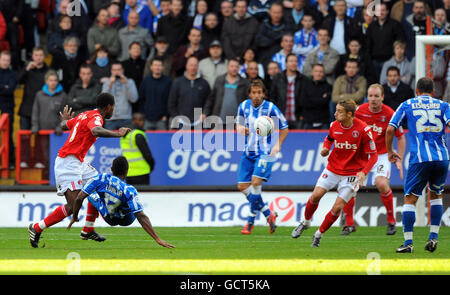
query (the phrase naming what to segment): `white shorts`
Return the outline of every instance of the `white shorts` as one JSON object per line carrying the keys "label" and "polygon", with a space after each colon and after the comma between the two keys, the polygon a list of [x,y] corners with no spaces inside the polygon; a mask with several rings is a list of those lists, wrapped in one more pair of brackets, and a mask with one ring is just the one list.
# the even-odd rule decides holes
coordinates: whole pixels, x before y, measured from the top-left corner
{"label": "white shorts", "polygon": [[64,196],[64,194],[68,189],[72,191],[76,190],[80,190],[86,182],[98,174],[97,170],[89,164],[85,162],[81,162],[77,157],[71,155],[64,158],[58,157],[56,158],[54,167],[56,187],[57,187],[57,195]]}
{"label": "white shorts", "polygon": [[356,175],[346,176],[338,175],[326,169],[324,169],[317,182],[316,185],[325,189],[328,191],[336,187],[337,187],[338,196],[346,202],[348,202],[351,198],[356,196],[357,191],[359,190],[359,186]]}
{"label": "white shorts", "polygon": [[380,154],[378,155],[378,159],[376,163],[372,168],[370,172],[372,173],[372,185],[375,185],[375,181],[377,177],[382,176],[388,178],[386,179],[390,179],[391,173],[391,163],[388,158],[388,154],[386,153],[384,154]]}

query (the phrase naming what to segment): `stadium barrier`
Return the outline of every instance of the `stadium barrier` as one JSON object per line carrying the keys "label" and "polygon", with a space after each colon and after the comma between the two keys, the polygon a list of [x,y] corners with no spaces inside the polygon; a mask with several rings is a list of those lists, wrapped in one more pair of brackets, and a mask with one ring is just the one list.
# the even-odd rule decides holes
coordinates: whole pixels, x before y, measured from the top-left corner
{"label": "stadium barrier", "polygon": [[10,135],[10,120],[9,115],[5,113],[1,115],[0,120],[0,130],[1,136],[0,134],[1,142],[0,148],[1,164],[0,168],[1,172],[1,178],[5,179],[9,177],[9,154],[10,144],[9,139],[10,141],[9,133]]}

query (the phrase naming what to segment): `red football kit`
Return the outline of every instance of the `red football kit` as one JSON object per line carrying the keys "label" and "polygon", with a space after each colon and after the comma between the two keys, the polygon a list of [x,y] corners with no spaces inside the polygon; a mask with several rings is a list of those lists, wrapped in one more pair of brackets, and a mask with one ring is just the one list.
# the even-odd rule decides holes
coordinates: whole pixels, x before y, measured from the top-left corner
{"label": "red football kit", "polygon": [[354,117],[352,126],[347,128],[342,126],[338,121],[335,121],[331,124],[328,135],[325,139],[323,147],[329,149],[334,143],[334,147],[328,158],[328,162],[327,169],[335,174],[345,176],[355,175],[362,170],[367,175],[377,160],[377,151],[375,143],[372,136],[371,129],[366,123]]}
{"label": "red football kit", "polygon": [[96,108],[95,110],[87,111],[80,114],[74,118],[73,118],[66,122],[68,127],[71,131],[69,136],[62,148],[59,150],[58,155],[59,157],[64,158],[69,155],[73,155],[83,162],[85,156],[91,147],[98,138],[91,133],[92,129],[97,126],[102,127],[103,125],[103,119],[98,110]]}
{"label": "red football kit", "polygon": [[[363,121],[372,128],[372,134],[376,145],[377,153],[382,154],[388,153],[387,152],[385,137],[386,130],[390,120],[394,113],[394,110],[388,106],[383,104],[382,108],[379,112],[375,113],[369,110],[369,103],[366,103],[359,106],[355,113],[355,117]],[[401,127],[396,129],[395,136],[398,138],[403,135],[403,128]]]}

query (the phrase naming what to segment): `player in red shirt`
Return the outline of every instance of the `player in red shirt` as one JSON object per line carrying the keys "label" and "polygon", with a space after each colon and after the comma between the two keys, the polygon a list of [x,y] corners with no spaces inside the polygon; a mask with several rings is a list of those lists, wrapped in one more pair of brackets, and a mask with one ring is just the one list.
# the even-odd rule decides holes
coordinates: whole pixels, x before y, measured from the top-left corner
{"label": "player in red shirt", "polygon": [[313,215],[317,208],[322,197],[330,190],[337,186],[338,196],[332,208],[326,216],[323,222],[313,237],[312,247],[319,247],[321,237],[339,217],[341,211],[349,200],[355,196],[360,186],[364,186],[366,181],[366,176],[370,171],[378,158],[375,143],[373,139],[370,127],[362,121],[354,117],[356,109],[356,104],[351,98],[337,103],[335,115],[336,120],[331,124],[328,135],[325,139],[321,154],[324,158],[329,155],[332,144],[334,146],[328,158],[328,164],[317,181],[315,188],[306,205],[305,212],[305,220],[300,223],[292,232],[292,238],[298,238],[304,230],[310,227]]}
{"label": "player in red shirt", "polygon": [[[393,204],[393,193],[390,187],[389,180],[391,173],[391,163],[388,158],[385,137],[387,127],[394,112],[389,106],[383,104],[384,96],[384,92],[383,87],[379,84],[372,84],[368,89],[368,103],[363,104],[356,109],[355,117],[367,123],[372,128],[372,132],[376,145],[378,156],[378,160],[372,169],[372,185],[375,185],[380,193],[382,201],[386,209],[387,215],[387,226],[386,235],[393,235],[396,233],[395,218]],[[343,209],[346,222],[341,235],[347,235],[356,230],[354,223],[353,215],[355,200],[353,197]],[[398,151],[402,159],[404,155],[405,151],[406,142],[402,127],[400,127],[395,133],[398,143]],[[402,161],[398,160],[394,163],[400,172],[400,177],[403,179]]]}
{"label": "player in red shirt", "polygon": [[[74,118],[71,109],[66,105],[61,116],[61,126],[63,130],[70,130],[69,136],[62,148],[59,151],[54,165],[57,190],[57,194],[61,196],[65,196],[67,204],[62,205],[57,208],[45,218],[39,222],[30,224],[28,228],[30,235],[30,242],[32,247],[37,248],[41,233],[46,228],[58,223],[72,214],[72,208],[73,202],[84,183],[98,174],[97,170],[89,164],[84,162],[84,158],[90,148],[94,143],[98,137],[121,137],[126,135],[131,129],[122,127],[116,132],[102,128],[104,119],[108,119],[112,116],[115,104],[114,97],[108,93],[101,93],[96,97],[97,109],[85,112],[80,114]],[[92,204],[88,204],[86,219],[86,223],[81,233],[81,238],[85,240],[90,239],[97,241],[103,241],[106,239],[94,231],[94,223],[99,213]]]}

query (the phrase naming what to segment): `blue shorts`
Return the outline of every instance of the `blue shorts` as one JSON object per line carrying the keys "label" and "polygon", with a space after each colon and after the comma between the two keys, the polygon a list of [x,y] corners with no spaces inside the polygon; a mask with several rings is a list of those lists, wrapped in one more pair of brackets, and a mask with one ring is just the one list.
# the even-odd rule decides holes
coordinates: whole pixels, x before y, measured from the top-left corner
{"label": "blue shorts", "polygon": [[260,178],[266,181],[270,178],[274,161],[269,155],[257,155],[251,154],[247,156],[244,152],[240,161],[238,173],[238,183],[250,183],[253,176]]}
{"label": "blue shorts", "polygon": [[97,194],[93,194],[88,196],[88,200],[97,210],[102,216],[103,218],[109,225],[114,226],[116,225],[127,226],[132,224],[136,218],[131,212],[131,214],[127,214],[121,218],[113,216],[110,216],[109,213],[100,199]]}
{"label": "blue shorts", "polygon": [[422,191],[429,182],[429,189],[439,195],[443,191],[445,182],[447,177],[449,165],[449,161],[433,161],[429,162],[417,163],[410,165],[406,175],[404,189],[405,195],[409,195],[412,194],[418,197],[422,195]]}

